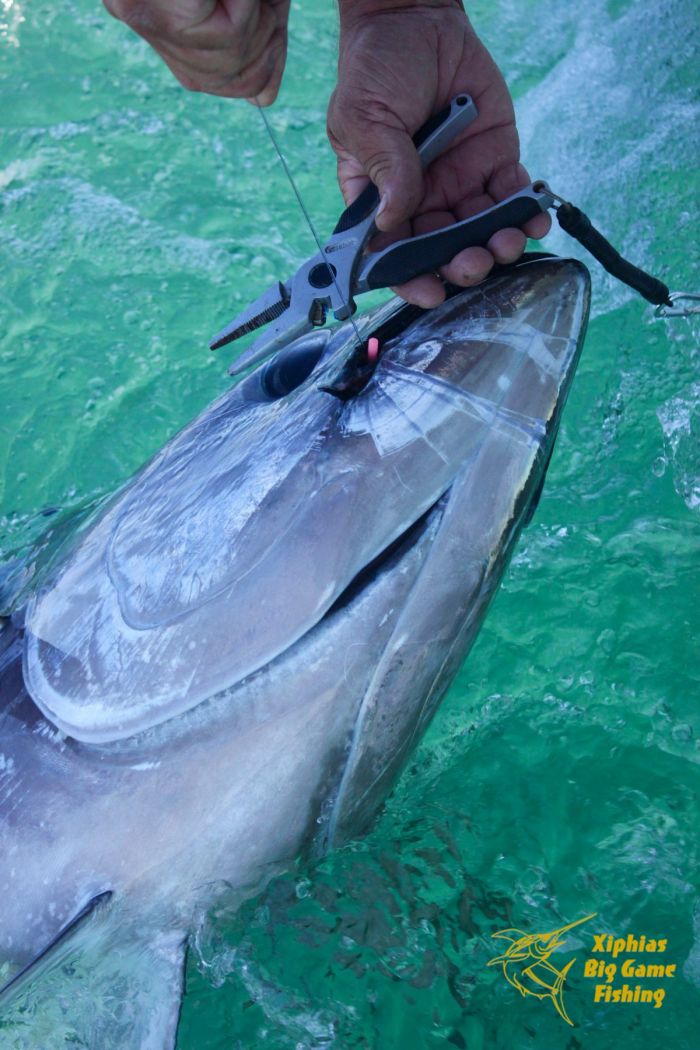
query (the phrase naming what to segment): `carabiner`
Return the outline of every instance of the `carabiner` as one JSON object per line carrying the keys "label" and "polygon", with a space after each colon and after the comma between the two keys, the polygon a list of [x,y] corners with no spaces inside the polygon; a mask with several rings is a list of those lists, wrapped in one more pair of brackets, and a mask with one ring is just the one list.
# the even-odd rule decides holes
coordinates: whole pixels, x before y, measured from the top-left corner
{"label": "carabiner", "polygon": [[697,302],[697,306],[680,307],[670,306],[663,304],[657,306],[654,312],[654,316],[658,318],[681,317],[685,317],[700,313],[700,294],[696,293],[671,292],[669,298],[672,304],[686,300]]}

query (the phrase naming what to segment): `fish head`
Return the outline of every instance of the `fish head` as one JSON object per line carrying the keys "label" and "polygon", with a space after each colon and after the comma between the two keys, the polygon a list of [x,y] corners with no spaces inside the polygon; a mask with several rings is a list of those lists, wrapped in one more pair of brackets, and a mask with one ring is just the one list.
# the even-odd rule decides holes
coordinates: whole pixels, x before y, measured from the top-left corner
{"label": "fish head", "polygon": [[175,716],[255,673],[300,641],[324,617],[352,582],[451,492],[451,505],[466,492],[461,529],[474,540],[474,552],[497,550],[509,521],[517,519],[548,454],[585,328],[588,306],[588,275],[575,261],[548,259],[531,262],[452,297],[436,309],[420,313],[395,301],[371,317],[365,330],[381,334],[380,359],[355,394],[345,400],[328,391],[356,365],[358,352],[349,325],[326,341],[294,346],[223,396],[171,441],[108,507],[28,607],[24,679],[35,702],[55,725],[78,740],[102,742],[126,737]]}

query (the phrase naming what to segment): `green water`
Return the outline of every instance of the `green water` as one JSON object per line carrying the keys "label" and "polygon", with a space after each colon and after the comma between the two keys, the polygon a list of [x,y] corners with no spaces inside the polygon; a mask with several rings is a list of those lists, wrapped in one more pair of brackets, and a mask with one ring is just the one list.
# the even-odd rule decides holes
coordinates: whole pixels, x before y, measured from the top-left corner
{"label": "green water", "polygon": [[[521,543],[474,649],[371,835],[311,868],[281,876],[235,916],[211,917],[190,957],[178,1049],[433,1047],[635,1050],[648,1047],[695,1048],[700,1020],[699,836],[698,601],[697,565],[700,500],[698,319],[653,323],[650,309],[596,271],[592,324],[539,509]],[[87,0],[57,5],[0,0],[0,546],[3,561],[25,552],[46,525],[46,508],[70,508],[111,490],[227,384],[226,357],[209,355],[205,342],[236,310],[313,249],[256,112],[244,104],[184,94],[149,50]],[[517,98],[525,159],[534,174],[583,205],[626,252],[677,287],[700,289],[698,258],[699,24],[696,4],[591,0],[584,8],[558,0],[477,0],[470,13],[505,71]],[[325,101],[334,81],[335,27],[329,2],[305,0],[294,7],[288,78],[271,117],[320,231],[330,231],[341,206],[324,129]],[[666,961],[679,964],[662,1006],[595,1004],[581,964],[592,943],[591,931],[666,937]],[[569,940],[557,962],[578,957],[567,981],[566,1005],[576,1027],[566,1025],[549,1003],[521,997],[487,962],[496,952],[490,933],[508,926],[544,932],[592,912],[598,917]],[[568,253],[562,234],[546,246]]]}

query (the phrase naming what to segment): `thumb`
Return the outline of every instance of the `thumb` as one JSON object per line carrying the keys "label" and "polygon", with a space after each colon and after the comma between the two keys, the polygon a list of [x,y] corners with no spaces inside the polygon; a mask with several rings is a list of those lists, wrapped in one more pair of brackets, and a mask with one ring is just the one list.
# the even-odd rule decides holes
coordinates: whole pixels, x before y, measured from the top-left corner
{"label": "thumb", "polygon": [[407,131],[375,122],[363,121],[355,134],[348,135],[344,145],[357,159],[366,173],[379,190],[380,204],[376,219],[377,229],[391,231],[414,214],[423,196],[423,177],[421,163],[411,137]]}

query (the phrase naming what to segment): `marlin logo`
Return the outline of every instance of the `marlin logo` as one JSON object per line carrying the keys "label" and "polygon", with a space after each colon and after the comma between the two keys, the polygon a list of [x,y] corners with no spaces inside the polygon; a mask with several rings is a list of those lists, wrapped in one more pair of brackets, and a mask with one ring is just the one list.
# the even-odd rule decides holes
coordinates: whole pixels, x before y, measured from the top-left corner
{"label": "marlin logo", "polygon": [[563,998],[564,985],[569,971],[576,960],[572,958],[560,971],[550,960],[550,956],[565,943],[563,935],[575,927],[594,918],[596,913],[592,914],[549,932],[528,934],[521,930],[512,928],[496,932],[491,937],[509,940],[511,945],[504,953],[490,960],[488,966],[502,965],[503,977],[525,997],[531,996],[541,999],[551,999],[556,1011],[569,1025],[574,1025],[565,1009]]}

